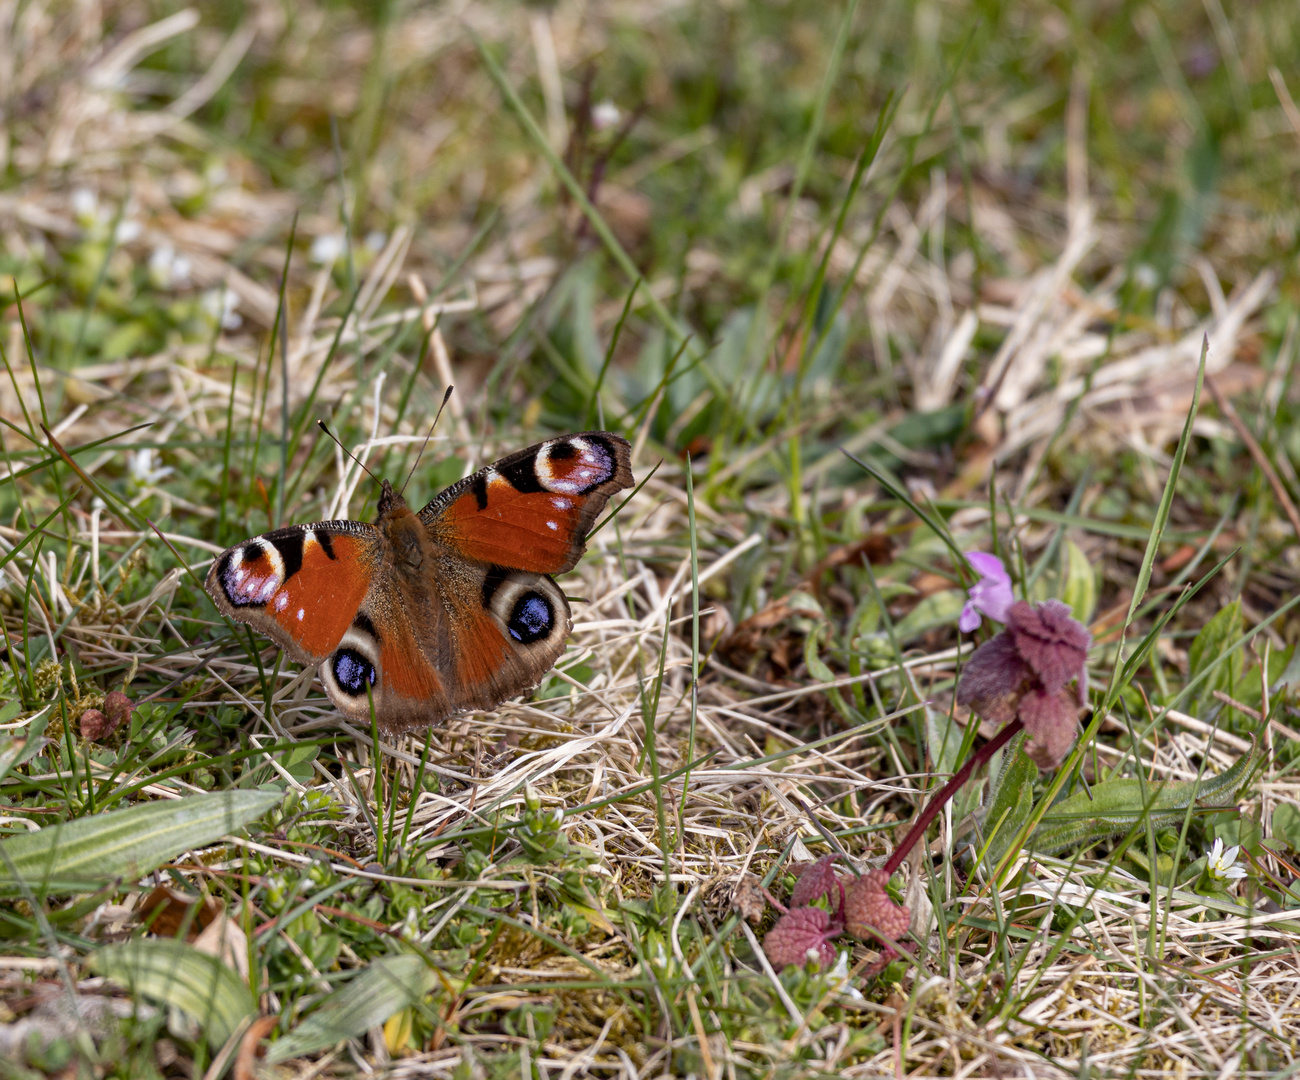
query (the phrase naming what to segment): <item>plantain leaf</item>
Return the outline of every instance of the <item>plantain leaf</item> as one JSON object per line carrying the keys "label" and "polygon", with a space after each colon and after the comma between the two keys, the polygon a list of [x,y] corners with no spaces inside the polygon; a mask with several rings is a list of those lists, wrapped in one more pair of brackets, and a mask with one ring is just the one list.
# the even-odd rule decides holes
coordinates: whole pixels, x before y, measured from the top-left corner
{"label": "plantain leaf", "polygon": [[124,986],[133,993],[159,1001],[181,1010],[196,1020],[212,1048],[222,1047],[244,1019],[255,1015],[256,1005],[247,983],[219,958],[202,952],[182,941],[165,939],[141,939],[100,949],[86,958],[89,967],[110,980]]}
{"label": "plantain leaf", "polygon": [[1149,815],[1155,828],[1181,823],[1190,805],[1199,808],[1223,808],[1235,805],[1238,793],[1250,779],[1261,756],[1256,742],[1252,740],[1251,750],[1220,775],[1190,781],[1146,782],[1149,805],[1144,804],[1142,784],[1138,779],[1111,780],[1095,785],[1089,791],[1080,791],[1050,808],[1031,835],[1028,847],[1043,853],[1053,853],[1078,844],[1085,844],[1125,834]]}
{"label": "plantain leaf", "polygon": [[10,837],[0,843],[0,894],[13,891],[21,882],[37,893],[85,891],[118,879],[133,881],[187,850],[208,844],[266,813],[280,801],[282,793],[256,790],[234,790],[142,804],[45,827],[40,832]]}
{"label": "plantain leaf", "polygon": [[344,1040],[365,1034],[373,1026],[382,1024],[399,1011],[417,1004],[434,984],[435,974],[418,955],[403,954],[384,957],[373,962],[356,978],[325,998],[317,1009],[302,1021],[291,1033],[272,1044],[266,1056],[267,1063],[274,1063],[330,1047]]}

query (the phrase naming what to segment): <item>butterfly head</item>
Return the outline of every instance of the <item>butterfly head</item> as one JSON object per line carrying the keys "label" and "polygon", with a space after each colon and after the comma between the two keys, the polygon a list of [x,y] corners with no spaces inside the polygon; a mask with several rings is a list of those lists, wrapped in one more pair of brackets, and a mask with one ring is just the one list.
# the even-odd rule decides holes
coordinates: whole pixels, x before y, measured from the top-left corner
{"label": "butterfly head", "polygon": [[398,560],[413,569],[418,569],[424,562],[427,544],[424,527],[417,516],[408,506],[402,495],[395,491],[386,479],[381,485],[376,524],[389,542]]}
{"label": "butterfly head", "polygon": [[409,511],[406,503],[402,495],[394,490],[390,481],[384,479],[381,483],[381,493],[378,501],[377,510],[378,516],[382,519],[399,513],[404,510]]}

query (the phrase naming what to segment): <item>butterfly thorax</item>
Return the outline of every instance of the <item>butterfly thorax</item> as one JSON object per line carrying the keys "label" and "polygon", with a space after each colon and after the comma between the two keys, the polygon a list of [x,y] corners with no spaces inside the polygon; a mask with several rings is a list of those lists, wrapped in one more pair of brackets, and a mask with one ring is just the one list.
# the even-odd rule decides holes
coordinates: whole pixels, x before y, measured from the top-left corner
{"label": "butterfly thorax", "polygon": [[400,494],[393,492],[390,485],[385,480],[379,504],[379,514],[375,524],[388,543],[396,566],[412,571],[419,570],[431,554],[429,538],[425,527],[416,514],[411,511]]}

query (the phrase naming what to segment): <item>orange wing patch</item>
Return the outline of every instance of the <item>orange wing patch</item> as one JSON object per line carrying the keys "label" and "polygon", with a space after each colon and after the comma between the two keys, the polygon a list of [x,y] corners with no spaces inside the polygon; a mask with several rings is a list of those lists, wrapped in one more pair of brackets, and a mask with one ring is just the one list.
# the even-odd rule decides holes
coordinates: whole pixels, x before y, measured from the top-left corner
{"label": "orange wing patch", "polygon": [[342,535],[327,539],[329,551],[309,532],[304,535],[301,567],[289,577],[266,604],[266,611],[303,650],[313,656],[323,658],[334,650],[353,620],[371,584],[369,553],[357,540]]}
{"label": "orange wing patch", "polygon": [[583,554],[586,535],[614,492],[632,486],[629,443],[610,432],[588,432],[546,441],[511,455],[448,488],[420,512],[432,539],[468,559],[497,566],[543,574],[562,573],[572,568]]}
{"label": "orange wing patch", "polygon": [[462,613],[462,619],[457,622],[455,630],[457,640],[456,683],[468,691],[478,691],[472,696],[477,697],[494,685],[498,679],[510,653],[509,645],[501,630],[486,611],[466,609]]}
{"label": "orange wing patch", "polygon": [[328,522],[277,530],[245,541],[227,550],[214,561],[204,584],[220,611],[265,633],[299,662],[319,663],[336,648],[365,598],[373,579],[376,537],[367,534],[362,526],[345,527]]}
{"label": "orange wing patch", "polygon": [[543,492],[522,494],[506,481],[495,477],[487,486],[488,503],[480,509],[478,496],[472,490],[461,496],[448,506],[441,519],[448,527],[438,529],[439,539],[466,557],[477,561],[540,573],[557,573],[569,565],[581,553],[583,540],[579,497]]}
{"label": "orange wing patch", "polygon": [[380,664],[386,691],[416,702],[427,703],[432,711],[438,709],[445,700],[445,692],[440,678],[428,660],[415,646],[414,640],[409,633],[399,633],[385,638],[380,647]]}

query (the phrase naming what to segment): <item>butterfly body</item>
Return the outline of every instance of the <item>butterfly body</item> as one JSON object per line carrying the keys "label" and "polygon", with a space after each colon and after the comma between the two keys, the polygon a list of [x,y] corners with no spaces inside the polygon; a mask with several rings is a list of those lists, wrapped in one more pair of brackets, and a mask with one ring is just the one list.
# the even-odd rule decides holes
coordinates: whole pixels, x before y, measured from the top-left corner
{"label": "butterfly body", "polygon": [[215,560],[204,584],[221,612],[268,635],[297,662],[320,665],[321,680],[335,707],[351,718],[368,721],[372,710],[385,731],[401,732],[426,726],[468,709],[487,709],[538,683],[562,652],[572,622],[568,600],[550,575],[571,570],[583,553],[586,534],[611,496],[632,483],[629,444],[609,432],[589,432],[547,441],[509,456],[450,487],[417,513],[384,481],[375,522],[327,521],[276,530],[230,548]]}

